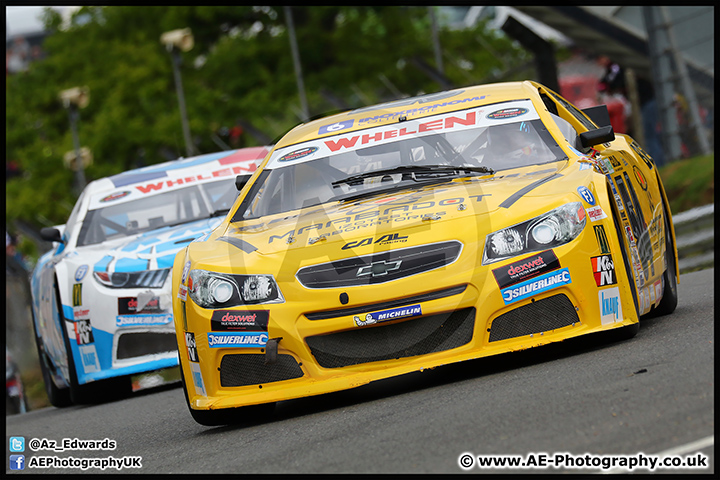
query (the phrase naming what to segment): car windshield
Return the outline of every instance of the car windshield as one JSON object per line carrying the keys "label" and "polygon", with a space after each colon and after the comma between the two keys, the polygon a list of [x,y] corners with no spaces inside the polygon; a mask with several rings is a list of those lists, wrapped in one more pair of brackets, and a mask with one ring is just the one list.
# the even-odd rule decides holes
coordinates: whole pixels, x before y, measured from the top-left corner
{"label": "car windshield", "polygon": [[423,183],[435,183],[463,176],[486,175],[504,170],[568,159],[536,114],[531,101],[514,102],[503,109],[471,109],[333,136],[287,147],[274,152],[266,167],[233,217],[232,221],[254,218],[281,213],[330,201],[341,201],[403,188],[413,188]]}
{"label": "car windshield", "polygon": [[77,246],[93,245],[112,239],[136,234],[168,226],[176,225],[227,213],[238,195],[234,180],[225,180],[194,185],[131,201],[88,211],[83,222],[78,239]]}

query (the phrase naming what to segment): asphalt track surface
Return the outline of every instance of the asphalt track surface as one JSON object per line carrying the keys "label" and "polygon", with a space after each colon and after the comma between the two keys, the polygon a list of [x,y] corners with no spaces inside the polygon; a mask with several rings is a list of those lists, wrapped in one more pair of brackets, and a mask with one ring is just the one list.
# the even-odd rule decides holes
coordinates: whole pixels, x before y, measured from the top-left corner
{"label": "asphalt track surface", "polygon": [[[10,436],[24,436],[26,464],[34,457],[80,458],[141,457],[141,469],[109,469],[26,468],[24,472],[5,471],[20,473],[238,473],[603,473],[602,467],[585,469],[545,467],[541,468],[479,469],[477,456],[514,456],[533,463],[565,453],[590,460],[609,455],[653,456],[707,457],[708,469],[660,469],[658,473],[714,473],[714,269],[681,275],[678,309],[671,315],[643,321],[638,335],[629,341],[612,342],[601,336],[447,366],[382,381],[351,390],[279,403],[272,417],[237,426],[207,428],[193,422],[178,384],[139,393],[130,398],[105,404],[57,409],[52,407],[6,418],[6,453]],[[34,439],[114,440],[118,445],[112,451],[30,451],[29,444]],[[466,471],[458,463],[463,453],[473,456],[473,466]],[[618,468],[604,473],[623,473]]]}

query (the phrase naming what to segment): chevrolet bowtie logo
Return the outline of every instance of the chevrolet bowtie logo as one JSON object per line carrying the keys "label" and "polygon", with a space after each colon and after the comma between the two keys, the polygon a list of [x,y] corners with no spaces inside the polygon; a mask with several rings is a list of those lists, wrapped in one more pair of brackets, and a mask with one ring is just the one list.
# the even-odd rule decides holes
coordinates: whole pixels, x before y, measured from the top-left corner
{"label": "chevrolet bowtie logo", "polygon": [[374,277],[379,276],[385,275],[389,272],[397,270],[401,266],[402,261],[398,261],[386,262],[384,261],[374,262],[370,265],[359,268],[356,276],[359,277],[370,275]]}

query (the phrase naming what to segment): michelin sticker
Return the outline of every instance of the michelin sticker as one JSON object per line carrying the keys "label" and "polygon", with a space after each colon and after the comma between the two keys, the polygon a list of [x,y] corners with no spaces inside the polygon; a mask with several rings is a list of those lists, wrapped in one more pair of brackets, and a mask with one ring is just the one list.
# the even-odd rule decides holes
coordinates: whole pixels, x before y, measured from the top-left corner
{"label": "michelin sticker", "polygon": [[353,317],[356,326],[364,326],[387,321],[414,316],[422,315],[421,305],[420,304],[404,307],[385,310],[366,314],[363,320],[358,316]]}

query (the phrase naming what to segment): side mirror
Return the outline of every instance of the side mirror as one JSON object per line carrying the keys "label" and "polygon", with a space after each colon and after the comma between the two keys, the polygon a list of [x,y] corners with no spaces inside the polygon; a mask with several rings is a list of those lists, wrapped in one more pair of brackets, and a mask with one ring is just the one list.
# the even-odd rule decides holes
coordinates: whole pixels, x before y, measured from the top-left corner
{"label": "side mirror", "polygon": [[238,175],[235,180],[235,185],[238,191],[241,191],[244,186],[251,177],[249,173],[244,175]]}
{"label": "side mirror", "polygon": [[580,146],[584,149],[600,144],[612,141],[616,138],[613,131],[612,126],[608,125],[600,128],[581,133],[578,139]]}
{"label": "side mirror", "polygon": [[582,112],[588,116],[597,126],[602,127],[611,125],[609,113],[606,105],[600,105],[583,109]]}
{"label": "side mirror", "polygon": [[40,230],[40,235],[42,239],[50,242],[64,243],[60,232],[61,231],[54,227],[45,227]]}

